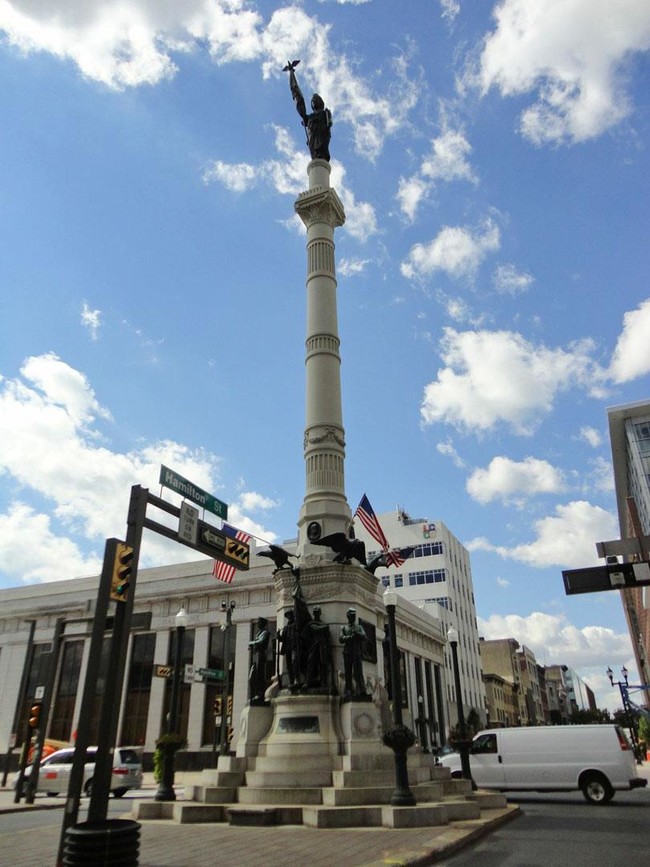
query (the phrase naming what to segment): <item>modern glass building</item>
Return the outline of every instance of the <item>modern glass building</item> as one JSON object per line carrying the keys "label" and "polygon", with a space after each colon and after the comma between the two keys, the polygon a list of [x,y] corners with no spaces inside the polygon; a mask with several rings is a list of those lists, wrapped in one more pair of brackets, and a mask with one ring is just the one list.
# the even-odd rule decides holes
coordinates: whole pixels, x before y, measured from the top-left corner
{"label": "modern glass building", "polygon": [[[616,496],[621,537],[639,536],[646,537],[650,535],[650,400],[645,400],[631,404],[610,408],[608,414]],[[620,591],[639,674],[644,685],[650,683],[650,670],[648,663],[650,648],[650,586],[639,588],[627,588]],[[650,560],[650,552],[647,545],[642,544],[640,552],[643,560]],[[650,691],[645,691],[645,702],[650,706]]]}

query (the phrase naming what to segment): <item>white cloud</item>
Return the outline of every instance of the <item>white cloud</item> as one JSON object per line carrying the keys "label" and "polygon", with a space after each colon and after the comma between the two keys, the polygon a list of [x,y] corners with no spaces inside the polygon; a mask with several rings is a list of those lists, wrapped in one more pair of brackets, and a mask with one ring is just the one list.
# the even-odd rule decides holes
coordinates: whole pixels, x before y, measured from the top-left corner
{"label": "white cloud", "polygon": [[360,274],[365,271],[371,260],[367,259],[348,259],[344,257],[340,261],[337,267],[337,269],[340,275],[348,277]]}
{"label": "white cloud", "polygon": [[423,279],[439,271],[443,271],[451,277],[457,279],[462,278],[473,279],[481,263],[489,253],[499,249],[500,243],[500,230],[493,220],[487,219],[479,229],[474,231],[467,227],[455,227],[445,226],[433,240],[427,244],[418,243],[411,248],[407,258],[401,265],[401,274],[408,279]]}
{"label": "white cloud", "polygon": [[30,0],[0,0],[0,28],[9,43],[26,53],[42,51],[76,64],[83,76],[117,91],[144,85],[155,85],[176,75],[184,53],[206,51],[216,65],[259,62],[263,77],[283,76],[282,67],[289,56],[305,57],[300,69],[302,83],[326,95],[328,104],[335,110],[335,123],[349,123],[358,152],[372,160],[380,153],[385,138],[400,129],[419,98],[418,83],[409,79],[407,55],[402,54],[384,64],[389,83],[386,96],[375,92],[357,73],[355,65],[335,50],[329,40],[330,26],[305,12],[297,3],[277,8],[267,21],[249,0],[185,0],[181,3],[130,0],[110,4],[103,0],[50,0],[46,3],[35,3]]}
{"label": "white cloud", "polygon": [[455,448],[452,442],[448,440],[449,441],[437,443],[436,450],[441,454],[445,456],[450,457],[454,465],[458,468],[465,469],[468,465],[459,454]]}
{"label": "white cloud", "polygon": [[502,331],[472,331],[460,332],[446,327],[440,346],[440,353],[445,366],[438,371],[437,379],[425,386],[420,416],[425,424],[444,422],[458,428],[488,430],[500,423],[508,424],[517,434],[528,435],[534,430],[542,416],[550,412],[557,394],[575,386],[581,386],[593,391],[602,378],[602,373],[590,356],[593,346],[588,340],[578,343],[565,350],[531,344],[517,333]]}
{"label": "white cloud", "polygon": [[101,311],[98,309],[92,311],[85,300],[83,303],[80,320],[83,326],[87,328],[93,341],[97,340],[100,325],[101,315]]}
{"label": "white cloud", "polygon": [[492,280],[493,285],[498,293],[503,294],[516,295],[528,290],[535,280],[530,274],[520,271],[512,264],[505,264],[497,267],[493,275]]}
{"label": "white cloud", "polygon": [[424,158],[417,174],[409,178],[400,178],[397,196],[402,211],[410,220],[414,220],[421,201],[427,197],[436,183],[463,180],[473,183],[478,181],[467,158],[472,149],[463,132],[456,130],[446,129],[443,133],[431,141],[431,152]]}
{"label": "white cloud", "polygon": [[216,159],[204,170],[203,179],[205,183],[218,182],[233,192],[244,192],[255,186],[259,177],[259,172],[257,167],[244,163],[228,164]]}
{"label": "white cloud", "polygon": [[499,455],[491,461],[487,468],[476,468],[467,480],[466,489],[473,499],[484,504],[498,498],[507,501],[517,495],[528,497],[541,493],[556,493],[563,490],[565,486],[562,472],[544,460],[528,457],[521,461],[515,461]]}
{"label": "white cloud", "polygon": [[[110,413],[99,404],[85,376],[65,363],[53,353],[31,357],[26,360],[21,370],[22,376],[43,393],[42,407],[60,407],[68,424],[77,426],[91,420],[96,416],[110,418]],[[5,388],[19,402],[23,394],[21,386],[17,383],[6,382]],[[7,430],[5,444],[11,433]]]}
{"label": "white cloud", "polygon": [[579,435],[581,440],[589,444],[592,448],[596,448],[602,444],[602,437],[599,431],[592,427],[588,426],[581,427]]}
{"label": "white cloud", "polygon": [[[96,571],[99,553],[91,554],[107,537],[123,535],[130,487],[135,484],[157,489],[160,465],[168,465],[206,490],[217,491],[218,457],[201,450],[192,450],[171,440],[152,443],[127,453],[114,452],[102,444],[106,436],[100,424],[110,419],[110,414],[102,408],[85,376],[51,353],[27,359],[21,370],[21,378],[0,380],[0,473],[11,476],[20,488],[20,499],[10,503],[7,513],[0,516],[0,562],[4,573],[17,580],[55,580]],[[196,553],[149,533],[143,548],[143,565],[198,558]],[[243,492],[229,517],[235,523],[268,540],[275,535],[249,519],[245,513],[249,506],[272,508],[272,501],[256,493]],[[24,502],[34,492],[52,504],[51,515],[40,514]],[[21,557],[13,556],[16,538],[24,543]],[[68,560],[64,575],[59,562]],[[25,531],[15,529],[22,520]],[[179,499],[170,492],[169,498]]]}
{"label": "white cloud", "polygon": [[599,564],[595,547],[596,542],[614,538],[618,536],[617,521],[613,515],[601,508],[584,501],[574,501],[564,505],[556,506],[555,515],[545,517],[535,522],[534,528],[537,536],[534,541],[509,547],[496,545],[481,537],[472,540],[467,543],[468,550],[480,550],[493,552],[505,559],[511,559],[538,568],[553,566],[564,568],[578,568]]}
{"label": "white cloud", "polygon": [[0,558],[5,572],[26,583],[47,581],[64,580],[72,577],[96,574],[101,570],[102,559],[99,554],[84,556],[77,545],[70,539],[56,534],[52,529],[50,518],[46,515],[36,513],[32,508],[21,502],[14,502],[6,514],[0,514]]}
{"label": "white cloud", "polygon": [[[304,148],[297,148],[291,134],[283,127],[275,127],[275,146],[281,159],[269,159],[256,166],[242,163],[228,164],[219,160],[211,162],[203,172],[203,183],[220,183],[230,190],[236,192],[251,191],[258,183],[267,183],[279,193],[297,196],[304,190],[309,155]],[[339,161],[331,160],[331,181],[342,201],[346,215],[346,221],[342,229],[358,240],[364,241],[378,232],[377,216],[374,209],[370,203],[357,200],[354,194],[347,186],[345,169]],[[297,225],[292,219],[288,225]]]}
{"label": "white cloud", "polygon": [[461,8],[459,0],[439,0],[441,8],[441,14],[443,18],[453,22],[460,12]]}
{"label": "white cloud", "polygon": [[597,457],[589,462],[590,469],[584,480],[584,490],[587,495],[593,489],[606,492],[613,492],[615,488],[614,483],[614,476],[612,466],[610,462],[601,457]]}
{"label": "white cloud", "polygon": [[609,373],[614,382],[619,383],[627,382],[650,372],[650,299],[646,299],[635,310],[624,313],[623,330],[617,341],[610,367]]}
{"label": "white cloud", "polygon": [[533,651],[538,663],[544,665],[565,664],[577,671],[594,691],[601,693],[597,700],[597,706],[613,709],[620,706],[620,697],[612,694],[604,678],[604,673],[608,665],[621,665],[629,660],[631,653],[629,637],[626,632],[618,633],[610,628],[599,626],[587,626],[580,628],[571,623],[565,615],[553,615],[533,610],[527,617],[514,614],[500,615],[494,614],[486,618],[478,617],[479,633],[487,640],[513,638]]}
{"label": "white cloud", "polygon": [[596,136],[618,123],[631,112],[631,104],[627,94],[624,66],[631,54],[650,49],[650,6],[642,0],[574,0],[570,3],[563,0],[503,0],[495,9],[496,28],[486,38],[474,81],[486,92],[496,86],[504,97],[535,93],[537,98],[521,115],[520,127],[523,135],[536,144],[571,141],[580,142]]}
{"label": "white cloud", "polygon": [[239,503],[242,509],[248,511],[267,510],[275,508],[278,505],[276,501],[257,492],[250,491],[242,493],[239,498]]}
{"label": "white cloud", "polygon": [[419,176],[414,176],[409,178],[400,178],[398,184],[398,191],[396,195],[401,210],[410,221],[414,220],[421,202],[427,195],[431,185]]}

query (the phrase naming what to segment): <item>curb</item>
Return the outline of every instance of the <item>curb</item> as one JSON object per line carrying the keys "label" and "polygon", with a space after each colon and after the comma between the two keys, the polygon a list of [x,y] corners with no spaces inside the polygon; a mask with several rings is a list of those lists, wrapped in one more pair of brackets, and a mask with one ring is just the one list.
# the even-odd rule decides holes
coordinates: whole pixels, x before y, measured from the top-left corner
{"label": "curb", "polygon": [[385,867],[389,865],[393,867],[427,867],[451,856],[521,815],[521,811],[519,805],[509,805],[505,808],[487,812],[494,812],[498,815],[474,822],[455,822],[454,827],[445,829],[430,845],[425,851],[416,852],[410,851],[396,851],[386,854],[382,860],[365,863],[362,867]]}

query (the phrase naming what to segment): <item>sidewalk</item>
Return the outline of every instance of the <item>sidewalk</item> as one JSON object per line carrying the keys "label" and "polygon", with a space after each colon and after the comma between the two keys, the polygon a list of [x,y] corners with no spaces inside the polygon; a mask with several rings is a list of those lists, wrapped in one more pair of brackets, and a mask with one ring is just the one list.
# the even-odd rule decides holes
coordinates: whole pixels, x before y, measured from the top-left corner
{"label": "sidewalk", "polygon": [[[223,824],[182,825],[163,820],[141,822],[140,867],[203,867],[218,860],[221,865],[243,867],[286,867],[287,863],[300,867],[330,867],[334,862],[350,867],[378,867],[384,865],[417,867],[433,863],[484,836],[519,814],[518,808],[512,806],[505,809],[484,811],[480,820],[455,822],[447,826],[398,830],[377,828],[315,829],[298,826],[261,827],[240,827]],[[14,792],[8,789],[0,789],[0,862],[15,867],[53,867],[58,846],[64,802],[63,795],[53,799],[38,794],[33,805],[13,804]],[[19,812],[49,811],[36,832],[32,827],[23,831],[9,830],[3,821],[4,815]],[[185,785],[198,781],[199,774],[178,771],[175,778],[177,799],[182,800]],[[142,797],[152,798],[157,787],[151,774],[144,774]],[[124,813],[110,813],[111,818],[130,818],[131,797],[123,798]]]}
{"label": "sidewalk", "polygon": [[[240,827],[223,824],[183,825],[163,820],[141,822],[140,867],[201,867],[218,861],[221,865],[241,867],[285,867],[289,864],[299,867],[329,867],[336,862],[349,867],[423,867],[441,860],[499,828],[502,824],[519,815],[519,807],[510,806],[504,810],[484,811],[480,820],[453,823],[447,826],[410,829],[357,828],[337,830],[305,828],[301,826],[259,827]],[[0,789],[0,864],[10,864],[14,867],[53,867],[59,840],[64,799],[37,796],[34,805],[14,804],[12,790]],[[2,816],[17,811],[49,811],[38,829],[11,830]],[[198,781],[199,774],[178,771],[175,778],[177,798],[183,800],[184,786]],[[143,798],[153,798],[156,788],[152,774],[144,774]],[[130,818],[131,799],[128,795],[122,801],[124,813],[111,813],[111,818]],[[650,761],[636,768],[638,775],[650,780]]]}

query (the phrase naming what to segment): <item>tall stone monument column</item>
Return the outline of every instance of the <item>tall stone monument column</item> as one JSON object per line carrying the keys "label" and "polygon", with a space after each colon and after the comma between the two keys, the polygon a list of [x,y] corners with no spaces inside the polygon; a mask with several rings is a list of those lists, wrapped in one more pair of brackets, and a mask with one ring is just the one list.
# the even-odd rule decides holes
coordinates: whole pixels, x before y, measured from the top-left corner
{"label": "tall stone monument column", "polygon": [[345,436],[342,419],[341,382],[336,290],[334,230],[345,223],[345,213],[340,198],[330,186],[330,164],[326,159],[312,159],[308,167],[309,190],[299,195],[294,207],[307,229],[307,281],[306,386],[306,423],[304,437],[304,454],[306,478],[305,495],[298,522],[298,553],[324,555],[327,550],[309,543],[332,533],[347,532],[351,519],[351,512],[346,499],[344,480]]}

